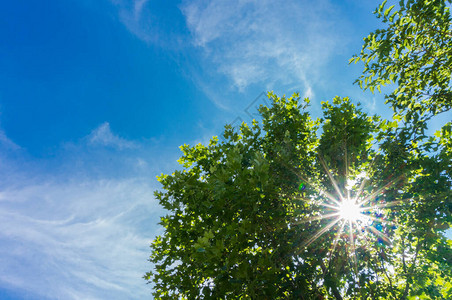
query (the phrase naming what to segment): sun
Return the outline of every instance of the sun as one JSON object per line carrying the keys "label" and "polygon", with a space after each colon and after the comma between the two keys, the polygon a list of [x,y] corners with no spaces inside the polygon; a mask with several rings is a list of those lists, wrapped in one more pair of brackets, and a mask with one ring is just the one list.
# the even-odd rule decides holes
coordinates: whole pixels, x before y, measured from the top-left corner
{"label": "sun", "polygon": [[[385,233],[381,231],[381,223],[390,224],[394,223],[379,216],[382,209],[398,204],[400,201],[393,201],[385,203],[375,203],[378,196],[394,183],[396,179],[391,180],[381,187],[377,188],[365,189],[369,179],[365,171],[351,178],[346,179],[348,184],[342,190],[325,164],[324,166],[325,170],[335,190],[335,195],[324,189],[319,188],[302,177],[303,182],[299,186],[299,191],[304,191],[306,186],[306,182],[311,186],[316,193],[316,197],[312,197],[313,204],[319,207],[319,213],[308,217],[299,221],[300,223],[311,222],[322,220],[329,220],[326,224],[302,243],[302,248],[308,247],[321,236],[330,230],[334,238],[328,257],[332,258],[332,254],[341,239],[345,238],[349,239],[348,243],[350,246],[350,257],[354,257],[356,248],[362,241],[370,239],[369,232],[390,245],[390,239]],[[320,207],[326,207],[322,210]]]}
{"label": "sun", "polygon": [[361,206],[353,200],[348,200],[348,199],[339,203],[339,204],[337,208],[339,214],[339,218],[340,218],[346,221],[352,222],[356,222],[362,219],[364,215],[362,214],[363,210]]}
{"label": "sun", "polygon": [[[389,178],[383,186],[375,186],[371,181],[371,171],[362,170],[359,174],[356,169],[351,175],[347,164],[345,174],[341,181],[337,181],[323,159],[319,157],[326,174],[330,180],[335,192],[329,191],[321,186],[298,174],[301,181],[298,188],[301,193],[300,199],[312,204],[316,212],[299,220],[298,224],[317,222],[321,227],[301,243],[299,252],[308,247],[329,231],[332,243],[327,252],[326,258],[329,266],[333,259],[336,248],[340,245],[346,245],[347,255],[355,272],[358,277],[358,261],[357,248],[363,249],[368,242],[372,243],[376,236],[375,242],[391,245],[391,241],[384,229],[388,225],[397,228],[397,222],[392,221],[383,216],[385,210],[392,206],[397,206],[402,201],[383,201],[379,197],[403,177]],[[312,194],[306,197],[305,192],[307,185]]]}

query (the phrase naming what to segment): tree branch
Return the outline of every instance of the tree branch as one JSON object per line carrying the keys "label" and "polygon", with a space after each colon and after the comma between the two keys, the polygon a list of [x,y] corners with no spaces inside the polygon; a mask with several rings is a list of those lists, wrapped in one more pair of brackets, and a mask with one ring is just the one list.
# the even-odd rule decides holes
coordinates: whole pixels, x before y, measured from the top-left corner
{"label": "tree branch", "polygon": [[[335,300],[343,300],[343,299],[337,287],[331,280],[327,280],[324,282],[328,285],[332,292],[334,297],[337,299]],[[328,272],[328,270],[322,260],[320,260],[320,265],[324,274],[324,278],[328,277],[328,279],[332,278],[331,277],[331,276]]]}
{"label": "tree branch", "polygon": [[[391,278],[390,277],[386,270],[382,257],[381,255],[380,257],[380,261],[382,269],[385,275],[388,280],[391,294],[395,297],[396,296],[394,290]],[[385,257],[386,255],[383,249],[382,248],[381,252]]]}
{"label": "tree branch", "polygon": [[[401,298],[402,299],[407,299],[407,297],[411,281],[412,281],[412,278],[411,273],[412,273],[416,263],[417,257],[422,245],[419,241],[416,247],[415,255],[413,259],[412,263],[409,269],[409,272],[407,272],[406,267],[404,256],[404,254],[403,252],[402,259],[403,263],[404,271],[406,274],[406,284],[404,292]],[[403,238],[402,241],[403,246],[404,248]]]}

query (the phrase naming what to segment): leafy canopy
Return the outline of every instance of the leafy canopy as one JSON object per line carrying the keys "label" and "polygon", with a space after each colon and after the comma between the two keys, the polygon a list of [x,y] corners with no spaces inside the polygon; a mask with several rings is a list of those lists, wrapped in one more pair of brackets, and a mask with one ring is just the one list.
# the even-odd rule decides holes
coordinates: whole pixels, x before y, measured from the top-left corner
{"label": "leafy canopy", "polygon": [[[337,98],[323,104],[323,119],[313,120],[308,112],[308,99],[301,100],[297,94],[290,98],[280,97],[270,93],[271,107],[260,107],[263,123],[243,124],[238,132],[227,125],[224,133],[225,141],[221,142],[214,136],[208,145],[182,146],[183,155],[179,161],[184,166],[182,170],[158,178],[164,188],[155,195],[169,214],[160,219],[165,232],[154,240],[150,260],[156,268],[144,277],[154,284],[155,299],[311,299],[372,297],[376,299],[399,299],[417,295],[445,299],[452,293],[452,259],[451,243],[441,233],[451,224],[451,190],[450,163],[452,159],[450,126],[427,142],[436,153],[427,153],[414,144],[405,130],[398,125],[364,113],[347,98]],[[338,214],[337,203],[354,198],[361,203],[362,220],[349,220]]]}
{"label": "leafy canopy", "polygon": [[408,121],[413,118],[418,119],[425,114],[424,118],[452,109],[451,77],[452,73],[452,39],[450,5],[452,1],[448,0],[401,0],[398,5],[387,7],[385,0],[374,13],[388,26],[371,33],[365,38],[361,53],[350,60],[356,62],[361,61],[365,64],[363,73],[357,81],[362,88],[373,90],[389,84],[395,84],[395,90],[386,97],[387,102],[393,107],[396,113],[405,114]]}
{"label": "leafy canopy", "polygon": [[452,39],[449,1],[407,0],[386,9],[386,0],[375,12],[387,26],[366,36],[361,54],[351,60],[364,62],[364,73],[358,80],[362,88],[373,90],[392,83],[396,89],[385,97],[396,113],[392,122],[369,116],[347,98],[337,97],[322,104],[323,119],[313,120],[308,111],[309,99],[301,100],[297,93],[289,98],[269,94],[272,106],[259,108],[263,120],[249,125],[243,123],[238,131],[227,125],[222,143],[214,136],[208,145],[182,146],[183,155],[179,161],[184,169],[158,177],[163,187],[155,196],[169,213],[160,220],[165,232],[153,241],[151,259],[155,269],[144,276],[153,285],[155,299],[345,299],[449,299],[452,294],[452,241],[445,238],[444,231],[450,228],[452,220],[452,123],[447,123],[433,136],[426,136],[425,130],[431,117],[451,109],[451,85]]}

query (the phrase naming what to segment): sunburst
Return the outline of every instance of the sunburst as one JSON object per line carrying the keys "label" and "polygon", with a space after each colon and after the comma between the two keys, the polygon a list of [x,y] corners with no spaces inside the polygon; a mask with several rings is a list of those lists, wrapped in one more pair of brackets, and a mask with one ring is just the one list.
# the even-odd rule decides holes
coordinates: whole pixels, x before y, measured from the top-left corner
{"label": "sunburst", "polygon": [[362,213],[363,209],[356,201],[348,199],[342,202],[341,202],[337,208],[339,214],[339,218],[340,218],[346,221],[353,222],[357,222],[365,217]]}
{"label": "sunburst", "polygon": [[[382,232],[380,224],[388,223],[394,227],[395,224],[380,217],[383,209],[400,203],[396,201],[385,203],[375,203],[378,196],[395,183],[397,179],[389,180],[389,182],[382,187],[375,189],[364,196],[364,189],[368,180],[366,172],[359,173],[353,180],[347,177],[347,184],[345,189],[341,190],[338,184],[322,159],[320,160],[336,192],[336,196],[323,189],[315,189],[319,197],[312,199],[316,204],[328,208],[325,210],[320,210],[318,214],[302,220],[301,223],[317,221],[325,219],[330,220],[302,244],[302,248],[308,247],[323,235],[329,231],[335,231],[335,236],[327,257],[330,260],[340,240],[345,236],[349,251],[349,256],[354,266],[355,272],[357,272],[356,248],[358,240],[369,239],[368,233],[372,234],[379,240],[390,245],[390,238]],[[303,191],[307,185],[316,186],[308,181],[303,182],[298,188]],[[348,170],[346,170],[346,176],[348,176]]]}

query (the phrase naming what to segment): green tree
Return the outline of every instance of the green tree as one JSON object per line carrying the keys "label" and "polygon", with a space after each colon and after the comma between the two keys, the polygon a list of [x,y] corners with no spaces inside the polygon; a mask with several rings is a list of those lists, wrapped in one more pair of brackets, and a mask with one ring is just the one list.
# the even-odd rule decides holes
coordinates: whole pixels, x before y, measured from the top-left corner
{"label": "green tree", "polygon": [[243,122],[238,132],[226,125],[223,143],[213,136],[208,145],[182,146],[183,155],[179,161],[184,169],[158,178],[164,188],[155,194],[161,204],[169,213],[160,220],[165,231],[152,242],[150,259],[155,268],[144,276],[153,285],[155,299],[355,299],[359,297],[374,299],[447,299],[452,293],[452,244],[442,233],[451,225],[451,165],[452,157],[451,126],[446,126],[434,137],[414,140],[410,130],[375,116],[369,116],[347,98],[337,98],[323,104],[323,119],[313,120],[307,110],[309,99],[301,100],[297,94],[290,98],[280,97],[270,93],[271,106],[259,108],[263,120],[249,126]]}
{"label": "green tree", "polygon": [[408,121],[414,120],[427,119],[434,115],[451,109],[452,105],[451,77],[452,73],[452,37],[450,8],[446,5],[451,4],[451,0],[401,0],[399,4],[386,7],[386,0],[381,4],[374,13],[386,24],[386,28],[378,29],[365,38],[361,53],[352,58],[350,62],[364,62],[364,70],[362,75],[357,81],[362,88],[373,90],[389,84],[395,84],[395,90],[386,97],[387,102],[394,108],[395,112],[401,115],[405,114]]}

